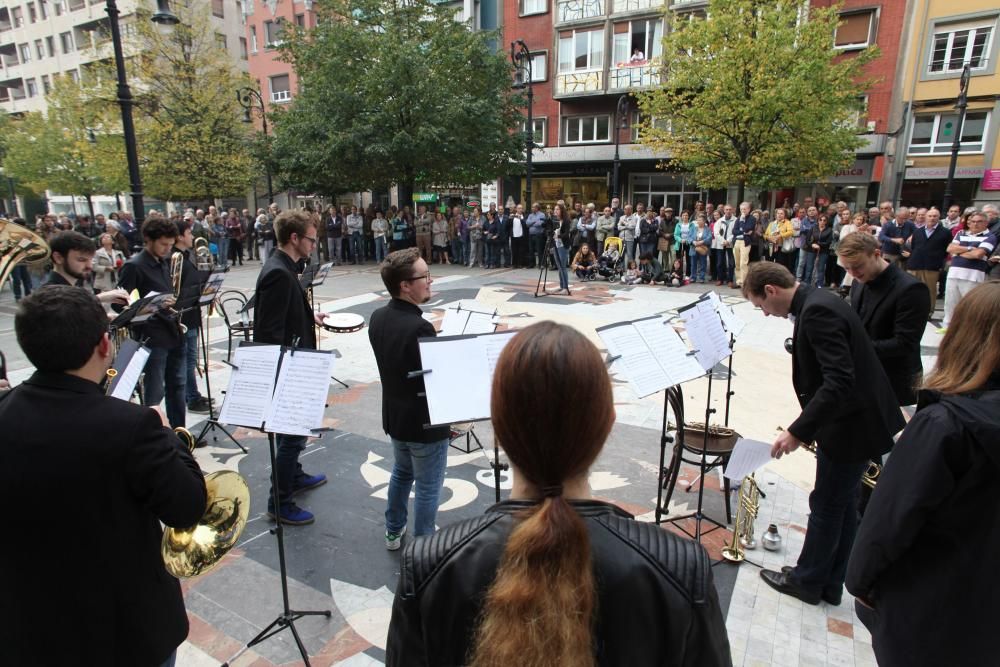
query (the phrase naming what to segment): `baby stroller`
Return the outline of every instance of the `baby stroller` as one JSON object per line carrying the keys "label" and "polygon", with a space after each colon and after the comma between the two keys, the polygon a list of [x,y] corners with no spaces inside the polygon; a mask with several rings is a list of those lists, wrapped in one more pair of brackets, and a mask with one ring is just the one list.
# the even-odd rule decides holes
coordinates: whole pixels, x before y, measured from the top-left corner
{"label": "baby stroller", "polygon": [[612,236],[605,239],[602,253],[598,261],[598,274],[603,277],[609,282],[616,282],[624,272],[624,245],[621,238]]}

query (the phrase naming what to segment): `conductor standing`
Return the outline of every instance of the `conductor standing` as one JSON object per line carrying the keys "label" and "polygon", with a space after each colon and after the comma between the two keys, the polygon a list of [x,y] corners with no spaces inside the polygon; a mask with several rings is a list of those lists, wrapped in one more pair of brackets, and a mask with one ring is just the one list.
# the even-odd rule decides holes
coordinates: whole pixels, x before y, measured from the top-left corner
{"label": "conductor standing", "polygon": [[[300,261],[310,256],[318,240],[315,223],[311,215],[305,211],[284,211],[276,217],[274,225],[279,247],[266,261],[256,282],[256,306],[254,312],[254,342],[308,349],[316,349],[315,324],[321,324],[325,316],[313,312],[307,296],[298,279]],[[274,508],[273,489],[268,494],[268,516],[289,525],[301,525],[313,523],[315,518],[312,513],[298,506],[293,500],[293,496],[326,483],[327,477],[323,474],[310,475],[305,472],[298,460],[307,440],[307,436],[276,434],[277,451],[272,483],[276,476],[279,486],[279,508]]]}
{"label": "conductor standing", "polygon": [[742,289],[744,296],[767,315],[793,319],[793,383],[802,411],[796,420],[776,438],[771,454],[777,459],[804,444],[816,441],[816,479],[809,501],[810,513],[804,543],[796,566],[779,571],[761,570],[761,577],[774,589],[816,606],[822,600],[832,605],[840,605],[848,560],[858,524],[858,501],[862,475],[871,459],[890,451],[893,435],[905,426],[891,386],[859,317],[844,301],[829,291],[796,284],[794,276],[781,264],[762,262],[750,266]]}

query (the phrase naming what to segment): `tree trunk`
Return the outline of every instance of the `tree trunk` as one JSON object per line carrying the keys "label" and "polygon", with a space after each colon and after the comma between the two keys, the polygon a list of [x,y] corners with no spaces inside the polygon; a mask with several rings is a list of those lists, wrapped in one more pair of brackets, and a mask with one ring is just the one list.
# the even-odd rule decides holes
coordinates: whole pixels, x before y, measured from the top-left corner
{"label": "tree trunk", "polygon": [[745,193],[746,181],[743,179],[741,179],[738,184],[737,199],[736,203],[737,207],[744,201]]}

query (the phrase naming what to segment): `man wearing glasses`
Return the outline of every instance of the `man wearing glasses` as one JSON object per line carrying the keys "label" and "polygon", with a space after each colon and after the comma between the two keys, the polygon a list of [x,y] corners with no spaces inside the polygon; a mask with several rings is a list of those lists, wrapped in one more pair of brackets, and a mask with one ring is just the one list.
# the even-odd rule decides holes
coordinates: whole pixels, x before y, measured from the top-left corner
{"label": "man wearing glasses", "polygon": [[[318,241],[316,226],[310,213],[302,209],[282,212],[275,220],[275,233],[279,247],[266,261],[256,282],[256,306],[254,310],[254,342],[293,347],[316,349],[315,324],[322,324],[325,314],[314,313],[297,276],[299,263],[311,255]],[[304,436],[276,434],[277,450],[274,474],[278,477],[281,507],[274,507],[272,491],[268,492],[268,515],[289,525],[300,525],[312,523],[315,517],[312,513],[297,506],[291,498],[296,494],[322,485],[328,480],[324,474],[310,475],[303,471],[298,458],[308,439]]]}
{"label": "man wearing glasses", "polygon": [[395,459],[388,490],[385,537],[387,550],[398,550],[407,525],[409,491],[415,485],[413,535],[433,535],[438,502],[446,468],[450,429],[448,425],[424,428],[430,422],[423,377],[408,378],[408,373],[422,368],[417,339],[436,336],[434,326],[424,318],[420,305],[430,300],[432,280],[429,269],[417,247],[391,252],[381,266],[381,277],[391,297],[390,302],[372,314],[368,329],[382,384],[382,426],[392,442]]}

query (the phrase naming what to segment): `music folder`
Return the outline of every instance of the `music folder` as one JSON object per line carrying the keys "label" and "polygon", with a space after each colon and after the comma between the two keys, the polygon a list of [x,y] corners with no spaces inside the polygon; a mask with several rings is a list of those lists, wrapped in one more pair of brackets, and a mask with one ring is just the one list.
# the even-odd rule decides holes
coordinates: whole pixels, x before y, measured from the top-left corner
{"label": "music folder", "polygon": [[150,350],[132,338],[125,338],[116,353],[112,367],[116,372],[105,392],[109,395],[122,400],[129,401],[134,393],[136,386],[150,355]]}
{"label": "music folder", "polygon": [[242,341],[233,356],[233,370],[219,417],[220,423],[247,427],[275,433],[312,436],[321,429],[334,362],[334,352],[254,343]]}
{"label": "music folder", "polygon": [[518,332],[514,330],[494,333],[470,335],[429,337],[418,339],[422,370],[416,373],[423,376],[430,421],[430,425],[440,425],[489,419],[492,380],[497,361],[504,347]]}
{"label": "music folder", "polygon": [[200,290],[200,295],[198,301],[199,306],[211,304],[215,299],[221,289],[225,276],[225,269],[221,268],[211,271]]}

